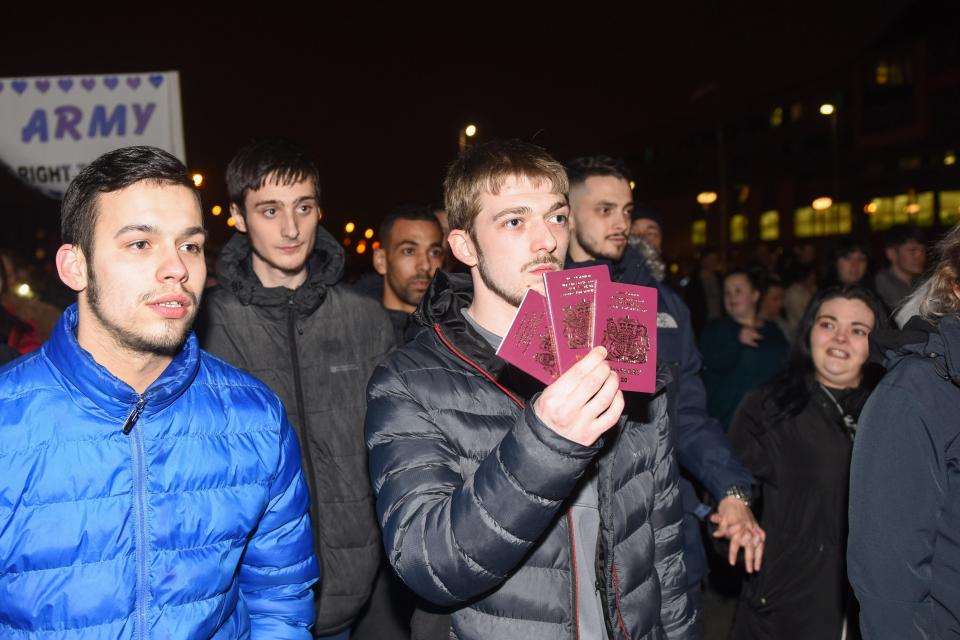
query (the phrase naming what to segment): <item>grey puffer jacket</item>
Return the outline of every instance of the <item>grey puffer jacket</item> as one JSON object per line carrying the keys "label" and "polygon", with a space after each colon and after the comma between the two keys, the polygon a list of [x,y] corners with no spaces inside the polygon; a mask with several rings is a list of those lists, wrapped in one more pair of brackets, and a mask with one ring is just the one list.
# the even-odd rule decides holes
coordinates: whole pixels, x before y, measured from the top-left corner
{"label": "grey puffer jacket", "polygon": [[535,400],[536,382],[498,358],[484,339],[464,321],[461,311],[473,297],[468,276],[438,273],[414,317],[428,328],[377,368],[368,388],[366,433],[372,479],[388,558],[408,586],[450,618],[442,624],[419,614],[414,617],[414,636],[427,637],[420,623],[430,621],[434,637],[469,639],[562,640],[579,636],[569,498],[589,465],[598,464],[601,524],[595,577],[603,602],[608,636],[612,639],[693,638],[694,614],[685,594],[677,469],[662,391],[645,398],[647,421],[622,422],[592,447],[581,446],[555,434],[527,406]]}
{"label": "grey puffer jacket", "polygon": [[323,569],[314,634],[326,635],[349,626],[368,599],[379,564],[379,532],[375,518],[362,431],[365,408],[365,387],[374,368],[394,346],[393,328],[380,304],[340,284],[344,261],[342,248],[327,231],[319,227],[307,281],[295,290],[279,287],[266,289],[252,271],[248,236],[235,233],[222,252],[216,271],[220,286],[204,294],[202,319],[197,329],[205,349],[262,380],[280,397],[300,440],[304,470],[310,490],[315,547]]}

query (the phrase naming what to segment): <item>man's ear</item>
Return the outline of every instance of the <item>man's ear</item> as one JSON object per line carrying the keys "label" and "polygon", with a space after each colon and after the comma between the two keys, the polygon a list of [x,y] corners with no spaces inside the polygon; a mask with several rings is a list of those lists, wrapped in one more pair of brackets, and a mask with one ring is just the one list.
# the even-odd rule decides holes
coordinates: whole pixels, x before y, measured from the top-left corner
{"label": "man's ear", "polygon": [[76,292],[84,291],[88,287],[87,266],[86,257],[77,245],[65,244],[58,249],[56,256],[56,264],[59,276],[66,285]]}
{"label": "man's ear", "polygon": [[377,273],[384,277],[387,271],[387,261],[384,248],[380,248],[373,251],[373,266]]}
{"label": "man's ear", "polygon": [[239,208],[235,203],[230,203],[230,213],[235,225],[235,229],[246,234],[247,230],[245,219]]}
{"label": "man's ear", "polygon": [[478,262],[477,251],[472,239],[466,231],[461,229],[457,229],[451,231],[448,237],[450,248],[453,255],[460,261],[469,267],[477,266]]}

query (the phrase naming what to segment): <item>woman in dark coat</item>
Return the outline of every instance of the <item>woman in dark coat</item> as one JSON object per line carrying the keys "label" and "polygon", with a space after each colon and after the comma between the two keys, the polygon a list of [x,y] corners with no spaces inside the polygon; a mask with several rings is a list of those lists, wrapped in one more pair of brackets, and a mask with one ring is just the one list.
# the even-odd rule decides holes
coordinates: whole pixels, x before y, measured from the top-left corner
{"label": "woman in dark coat", "polygon": [[883,369],[869,363],[869,333],[886,322],[877,298],[860,286],[830,288],[817,294],[805,312],[785,370],[770,384],[749,394],[738,409],[728,434],[741,460],[755,476],[761,525],[768,535],[761,571],[745,579],[731,635],[734,639],[828,640],[841,638],[845,624],[855,629],[856,616],[849,616],[852,600],[844,566],[850,459],[858,414]]}

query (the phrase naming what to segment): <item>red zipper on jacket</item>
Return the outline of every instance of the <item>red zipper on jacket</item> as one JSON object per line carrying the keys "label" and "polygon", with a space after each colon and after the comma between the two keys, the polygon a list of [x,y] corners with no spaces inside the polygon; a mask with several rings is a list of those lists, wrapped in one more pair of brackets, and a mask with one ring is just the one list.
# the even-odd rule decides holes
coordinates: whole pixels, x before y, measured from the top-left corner
{"label": "red zipper on jacket", "polygon": [[619,583],[616,569],[615,562],[611,562],[613,579],[614,579],[614,587],[615,605],[618,621],[625,638],[629,638],[630,637],[628,633],[621,613],[619,599]]}
{"label": "red zipper on jacket", "polygon": [[515,395],[507,389],[481,367],[472,361],[453,346],[444,336],[441,331],[439,323],[435,323],[434,326],[435,331],[441,341],[456,355],[465,362],[474,368],[506,394],[509,397],[521,408],[525,408],[525,404]]}
{"label": "red zipper on jacket", "polygon": [[[440,340],[457,356],[466,363],[478,371],[500,389],[520,407],[525,409],[525,404],[481,367],[464,355],[449,342],[442,333],[439,323],[434,323],[434,330]],[[575,624],[575,638],[579,640],[580,636],[579,618],[578,583],[576,559],[576,548],[572,507],[568,511],[570,530],[571,557],[572,565],[573,593]]]}

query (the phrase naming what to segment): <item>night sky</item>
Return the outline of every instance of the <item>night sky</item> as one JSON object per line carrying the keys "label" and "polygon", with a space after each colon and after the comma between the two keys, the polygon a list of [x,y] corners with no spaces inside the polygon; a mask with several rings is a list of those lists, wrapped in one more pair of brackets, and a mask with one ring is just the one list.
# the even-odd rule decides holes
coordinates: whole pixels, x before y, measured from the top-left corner
{"label": "night sky", "polygon": [[[585,1],[577,11],[563,12],[558,3],[479,4],[467,6],[396,2],[381,8],[343,2],[319,3],[310,12],[275,3],[223,11],[146,2],[112,12],[103,5],[73,14],[58,13],[42,2],[3,21],[7,28],[0,42],[0,77],[180,70],[188,166],[208,176],[203,189],[206,206],[225,203],[222,170],[237,147],[254,137],[280,135],[301,142],[313,152],[321,171],[326,226],[339,229],[349,218],[372,226],[395,203],[439,201],[443,170],[456,154],[459,129],[471,122],[479,127],[479,140],[514,136],[539,142],[561,159],[599,151],[621,156],[634,153],[646,134],[716,110],[728,110],[813,81],[856,59],[911,3],[905,0],[858,2],[694,2],[617,4]],[[5,181],[0,184],[0,205],[29,202],[45,220],[54,210]],[[209,220],[217,240],[226,236],[222,218]]]}

